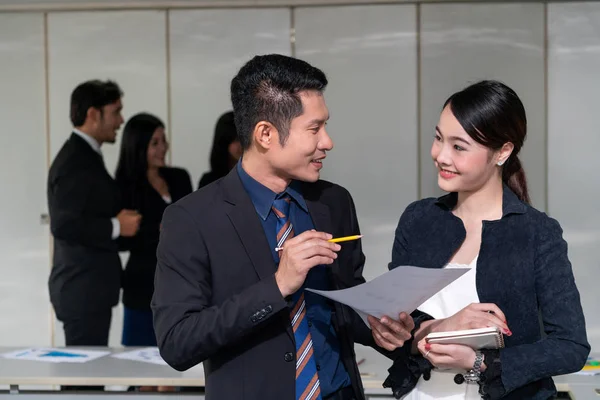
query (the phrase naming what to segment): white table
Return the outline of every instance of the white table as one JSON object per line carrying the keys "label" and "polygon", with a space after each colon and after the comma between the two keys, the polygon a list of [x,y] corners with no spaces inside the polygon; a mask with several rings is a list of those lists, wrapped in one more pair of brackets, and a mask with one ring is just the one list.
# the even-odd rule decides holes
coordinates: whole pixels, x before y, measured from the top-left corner
{"label": "white table", "polygon": [[[197,393],[177,392],[160,393],[111,391],[97,392],[26,391],[21,389],[22,386],[43,386],[66,385],[91,386],[158,386],[203,387],[205,383],[203,369],[201,364],[184,372],[178,372],[171,367],[105,356],[86,363],[48,363],[35,361],[13,360],[0,358],[0,385],[9,386],[9,391],[0,392],[0,400],[14,400],[17,394],[23,400],[72,399],[76,396],[80,400],[91,399],[130,400],[133,394],[136,400],[173,400],[175,396],[182,398],[204,399],[202,395]],[[356,345],[357,361],[364,360],[359,367],[367,399],[393,399],[390,389],[383,388],[382,383],[388,375],[387,371],[392,362],[372,349]],[[570,392],[575,400],[600,400],[600,376],[565,375],[553,378],[560,392]],[[105,350],[116,353],[134,350],[136,348],[80,348],[94,350]],[[14,348],[0,347],[0,353],[7,353],[20,349]]]}
{"label": "white table", "polygon": [[570,375],[555,376],[553,379],[559,391],[570,393],[572,398],[576,400],[600,400],[600,375],[590,376],[572,374]]}
{"label": "white table", "polygon": [[[205,383],[202,364],[184,372],[178,372],[170,367],[135,361],[114,358],[109,355],[84,363],[50,363],[35,361],[16,360],[0,358],[0,385],[11,387],[9,392],[0,393],[0,400],[15,399],[15,395],[24,400],[67,399],[91,399],[130,400],[133,394],[136,400],[171,400],[189,396],[195,399],[204,398],[197,393],[178,392],[160,393],[110,391],[98,392],[82,392],[40,391],[22,390],[22,386],[42,386],[65,385],[92,386],[186,386],[203,387]],[[387,376],[387,369],[391,365],[390,361],[373,350],[357,345],[357,358],[366,360],[360,366],[367,399],[393,399],[390,389],[384,389],[381,384]],[[88,348],[82,347],[76,349],[104,350],[116,353],[135,350],[135,348]],[[0,347],[0,355],[21,349]]]}
{"label": "white table", "polygon": [[[0,358],[0,385],[10,386],[9,392],[0,393],[0,400],[15,399],[15,395],[20,395],[22,400],[63,399],[72,399],[75,395],[79,399],[93,399],[129,400],[133,394],[136,399],[169,400],[191,396],[196,400],[204,397],[196,393],[176,392],[135,392],[115,391],[93,392],[29,391],[21,390],[21,386],[43,386],[62,385],[85,386],[156,386],[203,387],[205,383],[203,369],[201,364],[185,372],[179,372],[167,366],[135,361],[120,359],[108,355],[85,363],[55,363],[34,361],[16,360]],[[81,347],[80,349],[109,351],[115,353],[132,351],[136,348],[90,348]],[[0,347],[0,353],[7,353],[20,349],[14,348]]]}

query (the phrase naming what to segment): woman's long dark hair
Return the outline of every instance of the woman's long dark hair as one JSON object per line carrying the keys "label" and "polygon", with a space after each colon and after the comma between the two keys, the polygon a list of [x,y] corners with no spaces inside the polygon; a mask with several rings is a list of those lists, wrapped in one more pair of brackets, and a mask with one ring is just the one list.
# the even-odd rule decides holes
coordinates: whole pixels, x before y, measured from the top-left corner
{"label": "woman's long dark hair", "polygon": [[164,128],[164,124],[160,119],[153,115],[146,113],[139,113],[130,118],[124,127],[119,158],[115,174],[115,179],[121,188],[130,187],[134,191],[140,188],[143,183],[147,182],[147,177],[148,165],[147,156],[149,144],[156,129],[160,127]]}
{"label": "woman's long dark hair", "polygon": [[230,171],[231,165],[231,156],[229,152],[229,145],[233,142],[238,139],[237,133],[234,121],[234,113],[229,111],[220,116],[215,126],[214,137],[210,157],[210,161],[211,171],[218,177],[225,176]]}
{"label": "woman's long dark hair", "polygon": [[518,197],[523,202],[530,203],[525,173],[518,156],[526,138],[527,130],[527,123],[525,109],[520,99],[512,89],[500,82],[492,80],[485,80],[474,84],[454,94],[445,102],[444,107],[449,106],[454,116],[472,139],[481,144],[495,151],[500,150],[505,143],[509,142],[514,145],[514,149],[502,168],[502,180]]}

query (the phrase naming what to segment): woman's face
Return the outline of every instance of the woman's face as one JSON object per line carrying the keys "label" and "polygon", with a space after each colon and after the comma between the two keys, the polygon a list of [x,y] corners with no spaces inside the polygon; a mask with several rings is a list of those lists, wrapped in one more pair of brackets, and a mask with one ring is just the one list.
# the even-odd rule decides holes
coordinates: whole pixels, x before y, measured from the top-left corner
{"label": "woman's face", "polygon": [[157,168],[165,166],[165,162],[166,154],[168,150],[168,144],[166,138],[165,131],[163,127],[158,127],[154,132],[148,147],[147,158],[149,168]]}
{"label": "woman's face", "polygon": [[228,147],[228,151],[232,159],[232,160],[236,161],[240,159],[242,155],[243,150],[240,141],[237,139],[230,143]]}
{"label": "woman's face", "polygon": [[435,136],[431,150],[431,155],[438,172],[438,184],[441,189],[447,192],[470,192],[477,191],[492,179],[497,178],[500,171],[496,164],[496,157],[495,152],[473,140],[460,124],[453,114],[448,105],[442,112],[436,129]]}

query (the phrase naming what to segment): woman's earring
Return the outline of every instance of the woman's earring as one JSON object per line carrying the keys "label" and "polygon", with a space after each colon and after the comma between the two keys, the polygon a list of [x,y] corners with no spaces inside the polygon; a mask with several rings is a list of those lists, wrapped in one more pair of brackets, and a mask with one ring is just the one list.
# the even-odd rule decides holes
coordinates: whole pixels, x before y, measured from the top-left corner
{"label": "woman's earring", "polygon": [[502,166],[504,163],[504,161],[499,161],[497,164],[498,166]]}

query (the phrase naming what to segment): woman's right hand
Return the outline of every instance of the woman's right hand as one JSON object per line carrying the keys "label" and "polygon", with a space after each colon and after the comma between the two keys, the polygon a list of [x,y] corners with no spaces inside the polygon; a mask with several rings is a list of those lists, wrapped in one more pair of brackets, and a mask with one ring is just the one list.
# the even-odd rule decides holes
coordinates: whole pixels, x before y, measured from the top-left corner
{"label": "woman's right hand", "polygon": [[490,327],[498,327],[506,335],[510,336],[513,334],[508,327],[504,313],[494,303],[472,303],[460,311],[450,317],[442,320],[433,326],[431,332],[438,332],[462,330]]}

